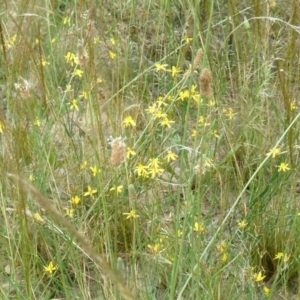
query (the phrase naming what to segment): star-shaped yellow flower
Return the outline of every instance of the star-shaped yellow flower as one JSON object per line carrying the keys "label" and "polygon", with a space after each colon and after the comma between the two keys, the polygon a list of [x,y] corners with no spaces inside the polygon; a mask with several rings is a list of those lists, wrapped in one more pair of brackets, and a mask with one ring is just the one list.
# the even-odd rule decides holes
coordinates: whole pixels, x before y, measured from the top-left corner
{"label": "star-shaped yellow flower", "polygon": [[281,259],[282,258],[284,254],[282,252],[278,252],[275,256],[274,260],[279,259]]}
{"label": "star-shaped yellow flower", "polygon": [[167,161],[167,162],[174,161],[179,157],[175,154],[175,153],[170,150],[167,152],[167,154],[165,158]]}
{"label": "star-shaped yellow flower", "polygon": [[255,274],[254,275],[254,280],[257,282],[259,282],[263,280],[266,276],[263,276],[261,270],[259,273]]}
{"label": "star-shaped yellow flower", "polygon": [[57,271],[57,266],[52,263],[54,262],[50,261],[50,263],[46,266],[44,266],[44,271],[47,273],[52,274],[56,269]]}
{"label": "star-shaped yellow flower", "polygon": [[123,215],[127,216],[126,219],[128,219],[133,218],[131,219],[139,218],[139,215],[137,215],[135,210],[131,209],[129,213],[123,213]]}
{"label": "star-shaped yellow flower", "polygon": [[172,77],[174,77],[179,73],[181,72],[180,68],[178,68],[174,66],[172,66],[171,73],[172,73]]}
{"label": "star-shaped yellow flower", "polygon": [[291,169],[289,168],[287,163],[283,162],[278,166],[278,172],[285,172],[289,170]]}
{"label": "star-shaped yellow flower", "polygon": [[134,127],[136,127],[136,123],[131,116],[127,116],[127,118],[126,116],[123,122],[123,126],[126,128],[127,127],[131,127],[129,126]]}
{"label": "star-shaped yellow flower", "polygon": [[270,156],[269,155],[273,157],[271,158],[274,158],[281,153],[281,149],[279,148],[272,148],[266,155],[266,156]]}
{"label": "star-shaped yellow flower", "polygon": [[154,70],[158,72],[159,71],[166,71],[166,67],[169,65],[166,64],[157,63],[155,64],[156,70]]}
{"label": "star-shaped yellow flower", "polygon": [[85,198],[87,196],[89,196],[93,198],[95,197],[93,195],[98,192],[97,191],[96,189],[92,189],[89,185],[88,188],[87,192],[84,193]]}
{"label": "star-shaped yellow flower", "polygon": [[90,167],[90,170],[92,171],[94,178],[97,174],[98,172],[99,174],[100,170],[98,170],[97,166],[93,166],[95,167]]}
{"label": "star-shaped yellow flower", "polygon": [[79,204],[80,200],[80,199],[77,195],[73,197],[72,197],[70,201],[69,201],[72,205],[77,206]]}
{"label": "star-shaped yellow flower", "polygon": [[203,233],[205,230],[203,223],[201,223],[195,222],[194,225],[193,231],[194,229],[194,231],[199,233]]}

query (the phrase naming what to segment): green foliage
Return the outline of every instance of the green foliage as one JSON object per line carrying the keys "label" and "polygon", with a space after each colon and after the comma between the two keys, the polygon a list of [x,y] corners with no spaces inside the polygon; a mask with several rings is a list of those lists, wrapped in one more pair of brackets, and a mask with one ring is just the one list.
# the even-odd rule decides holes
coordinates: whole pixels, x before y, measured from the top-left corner
{"label": "green foliage", "polygon": [[0,226],[1,299],[220,299],[259,299],[281,297],[288,299],[298,299],[300,219],[298,177],[299,155],[299,60],[296,54],[299,47],[299,5],[297,1],[150,1],[65,1],[1,1],[0,54],[0,165],[1,169],[0,204],[3,221]]}

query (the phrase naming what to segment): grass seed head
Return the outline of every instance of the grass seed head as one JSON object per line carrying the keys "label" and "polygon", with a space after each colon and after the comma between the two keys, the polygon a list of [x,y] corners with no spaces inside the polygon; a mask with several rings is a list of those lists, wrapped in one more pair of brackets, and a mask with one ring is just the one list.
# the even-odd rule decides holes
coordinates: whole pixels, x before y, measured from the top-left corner
{"label": "grass seed head", "polygon": [[122,140],[118,139],[117,139],[113,141],[111,145],[112,149],[111,159],[110,159],[112,166],[116,167],[120,165],[124,158],[125,154],[126,145]]}
{"label": "grass seed head", "polygon": [[193,68],[194,70],[200,65],[203,54],[203,51],[200,47],[197,52],[193,62]]}
{"label": "grass seed head", "polygon": [[200,76],[199,80],[201,93],[202,96],[209,96],[211,93],[211,80],[212,82],[211,72],[206,68],[204,68],[201,73]]}
{"label": "grass seed head", "polygon": [[20,95],[23,100],[26,100],[30,98],[30,85],[28,81],[20,77],[17,83],[14,84],[15,88]]}

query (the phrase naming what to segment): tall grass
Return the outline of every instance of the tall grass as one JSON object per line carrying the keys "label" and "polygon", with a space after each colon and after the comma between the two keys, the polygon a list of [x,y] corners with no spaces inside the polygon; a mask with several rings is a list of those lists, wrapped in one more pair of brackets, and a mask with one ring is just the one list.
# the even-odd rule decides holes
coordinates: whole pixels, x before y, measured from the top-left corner
{"label": "tall grass", "polygon": [[1,206],[0,244],[1,272],[0,289],[1,299],[291,299],[299,299],[299,236],[300,211],[298,202],[299,130],[299,59],[297,53],[299,46],[299,4],[295,1],[138,1],[18,1],[1,2],[0,37],[1,50],[0,63],[0,124]]}

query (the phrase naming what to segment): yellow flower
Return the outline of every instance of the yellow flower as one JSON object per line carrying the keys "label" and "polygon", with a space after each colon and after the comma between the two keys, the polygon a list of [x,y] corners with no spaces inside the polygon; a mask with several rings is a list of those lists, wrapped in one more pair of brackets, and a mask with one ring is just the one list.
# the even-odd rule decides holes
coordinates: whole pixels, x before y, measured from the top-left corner
{"label": "yellow flower", "polygon": [[160,168],[160,162],[158,158],[152,158],[154,159],[150,159],[148,164],[147,166],[148,172],[151,176],[153,178],[160,175],[164,172],[164,169]]}
{"label": "yellow flower", "polygon": [[201,94],[194,94],[196,95],[192,95],[192,99],[197,103],[195,104],[200,104],[204,101],[203,100],[200,95]]}
{"label": "yellow flower", "polygon": [[63,24],[65,25],[66,24],[70,25],[70,18],[66,17],[63,19]]}
{"label": "yellow flower", "polygon": [[94,178],[97,174],[98,173],[101,171],[97,169],[97,166],[93,166],[95,167],[90,167],[90,170],[92,171]]}
{"label": "yellow flower", "polygon": [[130,159],[131,157],[136,155],[136,152],[129,147],[127,147],[126,156],[127,159]]}
{"label": "yellow flower", "polygon": [[72,87],[69,83],[66,87],[65,93],[72,92],[73,90],[72,91]]}
{"label": "yellow flower", "polygon": [[174,66],[172,66],[171,73],[172,73],[172,77],[173,77],[177,76],[175,75],[181,72],[180,70],[181,69]]}
{"label": "yellow flower", "polygon": [[281,149],[279,148],[273,148],[265,155],[268,156],[272,156],[272,158],[274,158],[281,153]]}
{"label": "yellow flower", "polygon": [[140,163],[139,163],[137,167],[135,168],[134,173],[138,173],[136,174],[140,177],[144,177],[147,178],[149,174],[148,171],[148,167]]}
{"label": "yellow flower", "polygon": [[195,222],[194,225],[193,229],[194,231],[199,233],[203,233],[205,230],[203,223],[201,223]]}
{"label": "yellow flower", "polygon": [[94,37],[93,41],[95,45],[96,44],[99,44],[101,42],[99,37]]}
{"label": "yellow flower", "polygon": [[290,110],[292,111],[296,109],[297,108],[295,100],[294,102],[293,100],[290,104]]}
{"label": "yellow flower", "polygon": [[277,165],[278,169],[278,172],[282,172],[280,171],[285,172],[291,169],[289,168],[287,163],[283,162],[278,166]]}
{"label": "yellow flower", "polygon": [[206,105],[209,107],[214,107],[216,103],[214,102],[216,101],[210,100],[208,104]]}
{"label": "yellow flower", "polygon": [[236,114],[233,109],[229,108],[231,109],[229,109],[227,114],[230,120],[234,119],[233,118]]}
{"label": "yellow flower", "polygon": [[254,274],[254,280],[257,282],[259,282],[263,280],[266,276],[263,276],[261,271],[258,273]]}
{"label": "yellow flower", "polygon": [[282,252],[278,252],[275,256],[274,260],[278,259],[278,260],[282,258],[284,254]]}
{"label": "yellow flower", "polygon": [[44,220],[38,212],[37,211],[34,215],[35,220],[41,223],[45,223],[45,221]]}
{"label": "yellow flower", "polygon": [[191,89],[190,93],[191,91],[191,95],[200,94],[195,90],[197,89],[197,85],[193,85],[192,84]]}
{"label": "yellow flower", "polygon": [[51,262],[47,265],[49,266],[44,266],[44,271],[47,273],[52,274],[56,269],[57,271],[57,266],[52,263],[54,262],[50,261]]}
{"label": "yellow flower", "polygon": [[44,67],[50,64],[51,63],[47,62],[43,57],[41,60],[41,63]]}
{"label": "yellow flower", "polygon": [[218,136],[218,131],[217,130],[213,130],[213,134],[216,138],[220,138],[219,134]]}
{"label": "yellow flower", "polygon": [[240,221],[238,221],[238,227],[241,229],[247,226],[249,224],[244,220]]}
{"label": "yellow flower", "polygon": [[191,38],[186,35],[185,34],[184,40],[187,44],[191,43],[193,40],[193,38]]}
{"label": "yellow flower", "polygon": [[13,47],[15,44],[17,37],[16,33],[11,39],[5,40],[5,45],[8,49]]}
{"label": "yellow flower", "polygon": [[35,177],[31,174],[30,173],[29,180],[30,182],[34,182],[35,181]]}
{"label": "yellow flower", "polygon": [[175,153],[170,150],[167,152],[167,154],[165,158],[167,161],[167,162],[174,161],[179,157],[175,154]]}
{"label": "yellow flower", "polygon": [[111,51],[109,51],[109,55],[111,59],[115,59],[116,55],[117,54]]}
{"label": "yellow flower", "polygon": [[268,287],[264,286],[263,291],[264,289],[264,294],[267,296],[269,296],[270,292],[270,289]]}
{"label": "yellow flower", "polygon": [[127,116],[127,118],[126,116],[123,122],[123,126],[126,128],[127,127],[133,126],[131,127],[136,127],[136,123],[135,122],[131,116]]}
{"label": "yellow flower", "polygon": [[65,56],[66,62],[70,64],[72,67],[75,63],[75,65],[79,64],[79,62],[77,56],[73,55],[75,54],[71,52],[67,52],[67,54]]}
{"label": "yellow flower", "polygon": [[69,103],[71,111],[72,110],[74,109],[77,110],[78,112],[79,108],[77,104],[77,100],[75,99],[73,99],[72,102]]}
{"label": "yellow flower", "polygon": [[281,252],[279,252],[275,255],[274,260],[278,259],[279,260],[283,258],[283,261],[286,262],[288,261],[290,256]]}
{"label": "yellow flower", "polygon": [[74,209],[65,207],[64,209],[66,212],[66,216],[71,217],[69,218],[73,218],[74,213]]}
{"label": "yellow flower", "polygon": [[164,117],[164,118],[161,122],[160,120],[160,125],[164,126],[168,126],[166,127],[171,128],[171,125],[169,125],[175,123],[175,121],[170,120],[166,117]]}
{"label": "yellow flower", "polygon": [[14,37],[11,38],[11,40],[14,44],[17,38],[17,35],[16,34],[12,36]]}
{"label": "yellow flower", "polygon": [[178,98],[179,100],[183,101],[188,98],[189,98],[190,94],[188,90],[183,90],[185,91],[180,91]]}
{"label": "yellow flower", "polygon": [[160,249],[160,244],[156,244],[152,245],[148,244],[147,246],[153,254],[155,254],[159,253]]}
{"label": "yellow flower", "polygon": [[155,118],[154,119],[166,118],[167,116],[167,114],[165,113],[160,109],[154,113]]}
{"label": "yellow flower", "polygon": [[76,76],[78,76],[80,79],[83,75],[83,71],[79,69],[76,68],[73,75]]}
{"label": "yellow flower", "polygon": [[197,135],[197,130],[193,129],[191,135],[192,137],[196,137]]}
{"label": "yellow flower", "polygon": [[81,164],[80,169],[82,170],[86,169],[88,164],[87,161],[85,161]]}
{"label": "yellow flower", "polygon": [[109,190],[111,191],[115,191],[116,190],[118,196],[121,192],[122,194],[123,189],[123,185],[118,185],[120,186],[114,186]]}
{"label": "yellow flower", "polygon": [[210,125],[210,123],[206,122],[205,118],[203,117],[205,116],[200,116],[199,119],[198,124],[199,122],[199,126],[203,126],[206,127]]}
{"label": "yellow flower", "polygon": [[222,254],[221,261],[226,262],[228,259],[228,255],[226,252]]}
{"label": "yellow flower", "polygon": [[41,123],[42,122],[38,119],[37,118],[34,122],[34,126],[35,125],[38,127],[40,127]]}
{"label": "yellow flower", "polygon": [[155,64],[156,70],[155,69],[156,72],[161,71],[166,71],[166,67],[169,65],[165,64],[157,63]]}
{"label": "yellow flower", "polygon": [[222,241],[220,245],[219,243],[216,247],[219,253],[224,253],[226,249],[227,245],[226,245],[225,241]]}
{"label": "yellow flower", "polygon": [[127,216],[126,219],[130,219],[130,218],[134,219],[139,217],[139,215],[137,215],[135,210],[131,209],[129,213],[123,213],[123,215]]}
{"label": "yellow flower", "polygon": [[213,164],[214,160],[210,158],[207,158],[206,160],[205,158],[204,167],[208,168],[213,167]]}
{"label": "yellow flower", "polygon": [[93,195],[98,192],[97,191],[96,189],[92,189],[89,185],[88,188],[87,192],[84,193],[85,198],[86,197],[89,196],[93,198],[95,197]]}
{"label": "yellow flower", "polygon": [[223,114],[229,117],[229,118],[231,121],[236,114],[232,108],[226,109],[225,107],[223,110]]}
{"label": "yellow flower", "polygon": [[157,103],[158,107],[160,107],[162,105],[167,106],[167,104],[163,102],[164,98],[163,96],[158,96],[156,103]]}
{"label": "yellow flower", "polygon": [[88,98],[88,93],[86,91],[82,91],[82,93],[79,97],[84,99],[87,100]]}
{"label": "yellow flower", "polygon": [[80,200],[80,199],[77,195],[73,197],[72,197],[70,201],[69,202],[75,206],[77,206],[79,204]]}
{"label": "yellow flower", "polygon": [[154,104],[150,106],[146,109],[145,110],[146,112],[151,114],[154,115],[155,115],[156,112],[158,108],[157,109],[157,105],[155,102]]}

